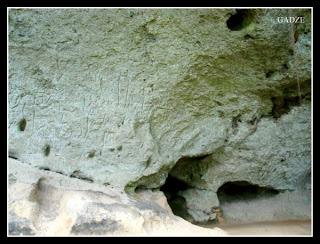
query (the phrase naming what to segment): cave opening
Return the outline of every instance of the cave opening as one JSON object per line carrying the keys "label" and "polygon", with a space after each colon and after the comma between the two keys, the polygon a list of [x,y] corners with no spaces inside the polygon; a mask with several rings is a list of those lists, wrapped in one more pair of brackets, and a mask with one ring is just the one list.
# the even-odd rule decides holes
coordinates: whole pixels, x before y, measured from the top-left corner
{"label": "cave opening", "polygon": [[225,203],[237,201],[248,201],[253,200],[259,198],[272,197],[278,194],[280,192],[277,190],[272,188],[266,187],[260,187],[262,186],[252,184],[246,181],[235,181],[231,182],[228,182],[224,184],[218,189],[217,193],[221,206],[224,202]]}
{"label": "cave opening", "polygon": [[186,207],[186,203],[185,199],[181,196],[179,194],[180,191],[184,191],[190,188],[191,188],[188,184],[181,180],[172,176],[169,174],[166,180],[164,185],[162,185],[160,189],[165,195],[167,199],[167,201],[171,209],[174,214],[183,218],[190,221],[190,217],[187,211]]}
{"label": "cave opening", "polygon": [[210,154],[200,154],[202,155],[190,156],[184,156],[179,159],[176,163],[174,167],[169,172],[165,182],[160,189],[165,195],[168,203],[173,213],[178,216],[192,223],[196,223],[190,214],[186,202],[185,196],[183,196],[186,190],[197,188],[197,187],[201,187],[204,183],[201,177],[206,171],[208,167],[210,160],[208,160]]}
{"label": "cave opening", "polygon": [[[256,221],[262,219],[272,219],[274,209],[268,206],[278,194],[282,192],[269,186],[263,186],[243,180],[233,181],[228,181],[221,185],[216,192],[216,198],[208,198],[210,190],[205,196],[202,203],[202,195],[199,195],[200,198],[194,198],[198,193],[194,194],[194,189],[202,189],[201,186],[205,186],[202,181],[202,174],[206,171],[211,160],[209,154],[195,157],[183,157],[177,161],[176,165],[172,168],[167,177],[165,182],[159,189],[165,194],[168,203],[174,215],[178,216],[192,223],[200,226],[210,224],[220,225],[237,223],[249,221]],[[259,214],[260,209],[265,209],[263,216]],[[185,192],[189,190],[190,195]]]}

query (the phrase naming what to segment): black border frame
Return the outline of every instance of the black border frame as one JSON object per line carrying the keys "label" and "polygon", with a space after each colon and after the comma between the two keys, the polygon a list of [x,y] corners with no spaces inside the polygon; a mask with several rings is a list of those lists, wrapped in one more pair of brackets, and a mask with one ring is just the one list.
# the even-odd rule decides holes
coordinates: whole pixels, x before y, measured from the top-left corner
{"label": "black border frame", "polygon": [[[319,95],[315,91],[319,91],[317,87],[319,82],[319,72],[320,68],[318,58],[320,54],[319,49],[320,40],[319,39],[319,22],[320,24],[319,10],[320,2],[315,0],[294,0],[296,1],[282,0],[269,1],[263,0],[244,0],[240,1],[232,0],[219,0],[211,1],[197,0],[192,3],[184,1],[169,2],[163,1],[143,1],[139,0],[135,1],[114,1],[114,2],[102,0],[83,1],[77,0],[31,0],[27,1],[19,0],[3,0],[0,2],[1,10],[0,15],[2,27],[0,33],[1,38],[2,50],[7,50],[7,32],[3,31],[7,29],[7,11],[8,7],[236,7],[294,7],[313,7],[313,54],[312,52],[313,60],[313,134],[319,131],[316,121],[319,110]],[[318,163],[314,157],[316,151],[313,150],[313,235],[312,239],[320,238],[319,219],[320,215],[318,207],[319,205],[319,175],[319,168]],[[2,187],[3,193],[7,193],[7,172],[6,160],[1,164],[2,168],[3,177],[0,178],[3,180]],[[1,66],[2,84],[7,84],[3,81],[7,81],[7,55],[1,55],[2,59],[4,65]],[[3,194],[1,204],[2,216],[7,216],[7,195]],[[4,100],[1,104],[1,109],[7,110],[7,85],[2,90],[5,94],[0,97]],[[7,238],[7,219],[2,218],[1,226],[2,236]],[[3,122],[3,130],[7,136],[7,122],[4,126],[4,118],[0,121]],[[313,141],[313,145],[316,145],[316,138],[312,135]],[[1,114],[4,116],[4,112]]]}

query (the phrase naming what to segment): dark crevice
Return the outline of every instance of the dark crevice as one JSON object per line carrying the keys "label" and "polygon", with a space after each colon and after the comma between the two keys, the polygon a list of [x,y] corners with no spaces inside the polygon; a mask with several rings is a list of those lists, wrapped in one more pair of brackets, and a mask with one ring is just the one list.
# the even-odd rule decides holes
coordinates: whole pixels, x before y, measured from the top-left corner
{"label": "dark crevice", "polygon": [[47,167],[43,166],[42,168],[42,166],[38,168],[41,170],[50,171],[51,171],[49,167]]}
{"label": "dark crevice", "polygon": [[43,152],[44,156],[47,156],[45,157],[49,156],[51,148],[50,149],[50,145],[46,144],[43,149]]}
{"label": "dark crevice", "polygon": [[20,120],[18,124],[18,127],[19,131],[24,131],[26,127],[27,123],[25,118],[24,118]]}
{"label": "dark crevice", "polygon": [[187,183],[180,180],[174,177],[169,174],[167,178],[165,183],[160,189],[165,195],[167,199],[169,205],[171,209],[174,214],[181,217],[185,219],[189,219],[190,217],[187,211],[186,203],[185,199],[178,194],[180,191],[184,191],[190,188],[191,188]]}
{"label": "dark crevice", "polygon": [[37,169],[41,170],[48,171],[59,174],[66,176],[68,176],[63,173],[64,172],[58,171],[51,170],[49,167],[44,166],[41,166]]}
{"label": "dark crevice", "polygon": [[9,150],[9,158],[15,159],[18,160],[19,159],[18,156],[17,152],[12,150]]}
{"label": "dark crevice", "polygon": [[18,157],[17,157],[13,155],[10,155],[9,153],[9,158],[15,159],[18,160]]}
{"label": "dark crevice", "polygon": [[299,33],[300,32],[296,31],[294,33],[294,42],[296,43],[298,41]]}
{"label": "dark crevice", "polygon": [[236,134],[238,130],[239,123],[240,123],[242,122],[241,117],[241,115],[239,115],[232,118],[232,123],[231,127],[232,127],[233,134]]}
{"label": "dark crevice", "polygon": [[91,183],[93,182],[93,179],[84,175],[81,171],[77,170],[73,172],[70,176],[72,178],[76,178],[82,180],[87,181]]}
{"label": "dark crevice", "polygon": [[273,106],[272,109],[272,117],[276,119],[280,118],[282,115],[286,114],[290,111],[293,106],[299,106],[300,104],[300,100],[299,96],[295,96],[297,97],[273,97],[271,98]]}
{"label": "dark crevice", "polygon": [[67,176],[69,176],[65,174],[60,171],[56,171],[51,169],[48,167],[44,166],[40,166],[38,169],[46,171],[48,171],[62,175]]}
{"label": "dark crevice", "polygon": [[288,64],[283,64],[281,68],[282,73],[283,72],[287,72],[289,68]]}

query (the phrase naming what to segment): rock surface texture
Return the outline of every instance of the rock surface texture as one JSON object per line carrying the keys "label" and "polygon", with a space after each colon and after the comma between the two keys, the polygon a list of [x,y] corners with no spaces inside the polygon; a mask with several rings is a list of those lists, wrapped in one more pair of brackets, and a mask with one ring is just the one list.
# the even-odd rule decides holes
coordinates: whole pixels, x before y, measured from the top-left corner
{"label": "rock surface texture", "polygon": [[[174,204],[184,218],[192,222],[214,221],[221,208],[226,220],[310,219],[311,157],[311,9],[248,9],[52,9],[9,9],[9,157],[19,160],[13,168],[19,163],[26,171],[26,175],[34,171],[45,173],[42,180],[34,176],[31,183],[19,174],[9,171],[10,190],[16,192],[8,207],[13,209],[8,222],[13,234],[69,234],[152,233],[153,225],[163,226],[163,232],[168,231],[164,224],[174,223],[178,217],[168,213],[172,210],[154,209],[155,200],[152,200],[152,210],[129,201],[129,195],[136,198],[150,196],[163,189],[174,212]],[[279,208],[264,215],[243,213],[249,212],[256,213],[255,206],[262,201],[273,202]],[[91,191],[93,186],[106,189],[111,186],[126,193],[111,197]],[[239,187],[239,182],[246,197],[234,196],[227,191],[220,190],[224,185],[232,182]],[[304,16],[305,24],[277,23],[277,16]],[[59,177],[75,182],[72,191],[59,187]],[[237,202],[252,202],[252,209],[240,208],[236,211]],[[47,184],[47,174],[59,175]],[[80,190],[82,184],[91,185],[86,191]],[[62,222],[69,228],[59,229]],[[179,219],[181,225],[188,225],[183,220]],[[170,186],[169,178],[176,182]],[[293,200],[297,204],[287,204]]]}
{"label": "rock surface texture", "polygon": [[156,192],[148,191],[138,194],[135,199],[129,197],[119,189],[111,186],[107,187],[71,178],[52,172],[37,169],[13,159],[9,159],[10,163],[9,190],[9,205],[8,212],[10,220],[9,225],[9,235],[21,235],[60,236],[71,235],[78,236],[97,235],[116,236],[122,235],[133,236],[160,236],[164,235],[185,236],[216,236],[227,235],[224,231],[218,228],[210,229],[198,227],[173,214],[162,192]]}

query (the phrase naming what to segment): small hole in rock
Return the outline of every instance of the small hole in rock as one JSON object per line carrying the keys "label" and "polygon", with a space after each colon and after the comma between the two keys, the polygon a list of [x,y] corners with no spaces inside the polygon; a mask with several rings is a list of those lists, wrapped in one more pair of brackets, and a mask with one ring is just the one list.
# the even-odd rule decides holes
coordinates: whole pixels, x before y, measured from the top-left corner
{"label": "small hole in rock", "polygon": [[44,156],[47,156],[45,157],[49,156],[51,148],[50,149],[50,144],[49,146],[48,144],[44,146],[43,150]]}
{"label": "small hole in rock", "polygon": [[268,71],[266,74],[266,78],[271,78],[274,74],[276,72],[272,71]]}
{"label": "small hole in rock", "polygon": [[282,66],[282,70],[287,71],[289,68],[287,64],[283,64]]}
{"label": "small hole in rock", "polygon": [[293,56],[294,55],[294,51],[291,47],[289,50],[289,55]]}
{"label": "small hole in rock", "polygon": [[26,125],[27,123],[25,118],[24,118],[20,120],[18,124],[19,131],[24,131],[26,127]]}
{"label": "small hole in rock", "polygon": [[90,151],[88,154],[88,158],[93,158],[95,155],[96,151],[94,150]]}
{"label": "small hole in rock", "polygon": [[228,19],[226,23],[228,28],[233,31],[238,31],[245,28],[246,27],[252,22],[253,18],[253,13],[251,10],[245,9],[238,9],[235,14],[234,14]]}

